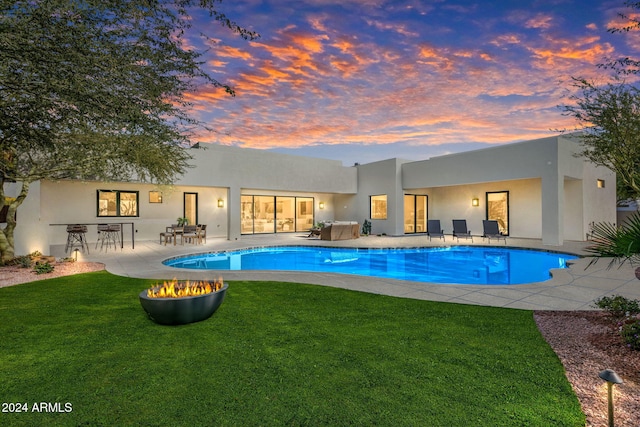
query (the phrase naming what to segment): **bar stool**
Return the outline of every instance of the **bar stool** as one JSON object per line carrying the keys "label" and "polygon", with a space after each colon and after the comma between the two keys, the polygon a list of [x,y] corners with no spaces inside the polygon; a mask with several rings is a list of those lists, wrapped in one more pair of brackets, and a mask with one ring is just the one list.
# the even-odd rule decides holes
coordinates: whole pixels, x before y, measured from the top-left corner
{"label": "bar stool", "polygon": [[84,253],[85,248],[88,255],[89,249],[86,239],[87,226],[79,224],[74,224],[72,225],[67,225],[67,231],[68,235],[67,242],[65,248],[65,252],[68,252],[72,250],[74,246],[79,246]]}
{"label": "bar stool", "polygon": [[117,248],[117,244],[120,243],[120,236],[121,228],[120,224],[98,224],[97,228],[99,235],[98,239],[96,243],[96,250],[99,242],[101,251],[104,248],[106,252],[112,242],[115,250]]}

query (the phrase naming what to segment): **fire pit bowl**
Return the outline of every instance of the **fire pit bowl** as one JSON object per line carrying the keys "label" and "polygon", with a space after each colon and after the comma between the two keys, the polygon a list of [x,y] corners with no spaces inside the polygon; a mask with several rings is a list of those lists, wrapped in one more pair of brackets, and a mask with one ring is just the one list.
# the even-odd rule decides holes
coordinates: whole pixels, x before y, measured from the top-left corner
{"label": "fire pit bowl", "polygon": [[[200,283],[209,284],[213,291],[196,295],[182,296],[164,296],[160,297],[151,295],[158,292],[161,287],[154,287],[144,291],[139,294],[140,303],[145,311],[152,320],[159,324],[168,325],[175,325],[186,324],[201,321],[209,318],[218,308],[222,303],[224,299],[228,285],[216,282],[198,282]],[[172,288],[181,289],[190,286],[189,282],[172,282]]]}

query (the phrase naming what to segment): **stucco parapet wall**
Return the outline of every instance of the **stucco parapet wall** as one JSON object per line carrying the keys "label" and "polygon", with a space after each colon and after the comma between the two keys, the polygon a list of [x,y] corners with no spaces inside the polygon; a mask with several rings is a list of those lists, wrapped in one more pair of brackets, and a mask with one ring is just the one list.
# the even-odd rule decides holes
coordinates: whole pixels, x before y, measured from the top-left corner
{"label": "stucco parapet wall", "polygon": [[556,136],[523,142],[507,144],[489,148],[431,158],[427,160],[402,164],[402,180],[404,188],[422,188],[427,182],[430,187],[467,184],[472,183],[512,180],[564,175],[581,178],[583,169],[584,161],[572,155],[578,150],[577,137],[568,137]]}
{"label": "stucco parapet wall", "polygon": [[180,185],[233,187],[301,192],[301,191],[352,194],[357,193],[357,169],[353,167],[345,167],[338,161],[270,152],[265,150],[242,148],[210,144],[206,144],[206,149],[193,149],[191,153],[194,159],[190,163],[194,166],[175,184]]}

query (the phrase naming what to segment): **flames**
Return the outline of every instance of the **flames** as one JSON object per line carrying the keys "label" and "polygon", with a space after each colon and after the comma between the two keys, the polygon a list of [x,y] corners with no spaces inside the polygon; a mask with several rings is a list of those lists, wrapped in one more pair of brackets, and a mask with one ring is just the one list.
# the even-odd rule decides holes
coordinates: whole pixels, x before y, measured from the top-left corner
{"label": "flames", "polygon": [[220,290],[223,286],[223,279],[221,277],[214,281],[179,281],[175,278],[170,281],[166,281],[160,286],[153,287],[147,290],[147,296],[151,298],[176,298],[208,294]]}

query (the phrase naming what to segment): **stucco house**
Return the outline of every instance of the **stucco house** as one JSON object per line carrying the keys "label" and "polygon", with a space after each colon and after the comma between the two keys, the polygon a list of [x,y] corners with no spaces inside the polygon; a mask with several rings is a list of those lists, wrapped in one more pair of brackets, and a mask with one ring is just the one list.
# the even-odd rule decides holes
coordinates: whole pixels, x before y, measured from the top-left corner
{"label": "stucco house", "polygon": [[258,150],[216,145],[193,150],[193,167],[170,188],[132,182],[41,181],[32,184],[27,198],[18,211],[18,224],[15,235],[16,254],[23,254],[37,250],[48,254],[51,245],[64,245],[67,235],[64,224],[89,223],[88,240],[97,241],[96,223],[125,222],[125,239],[130,240],[133,232],[136,240],[158,240],[159,233],[179,217],[188,217],[191,223],[207,224],[207,237],[236,240],[247,234],[304,232],[318,222],[332,220],[361,222],[371,218],[372,233],[394,235],[425,233],[427,219],[439,219],[446,233],[451,233],[451,219],[466,219],[472,234],[482,234],[482,219],[498,219],[502,231],[512,237],[539,239],[546,245],[560,245],[566,240],[585,241],[591,222],[616,222],[615,174],[574,155],[578,147],[574,137],[557,136],[416,161],[395,159],[345,167],[338,161],[288,155]]}

